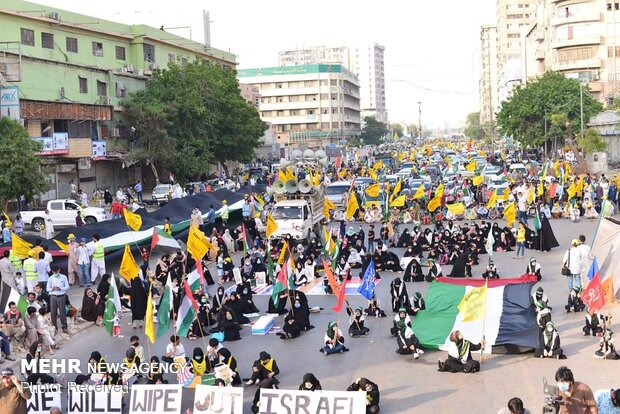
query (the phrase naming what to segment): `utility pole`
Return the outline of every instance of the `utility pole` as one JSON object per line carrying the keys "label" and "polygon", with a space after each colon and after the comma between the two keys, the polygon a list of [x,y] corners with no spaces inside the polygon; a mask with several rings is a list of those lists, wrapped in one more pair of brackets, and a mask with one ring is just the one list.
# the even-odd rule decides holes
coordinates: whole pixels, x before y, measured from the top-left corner
{"label": "utility pole", "polygon": [[203,9],[203,18],[204,40],[204,44],[208,49],[211,45],[211,38],[210,25],[212,22],[210,19],[210,12]]}
{"label": "utility pole", "polygon": [[419,138],[421,141],[422,137],[422,133],[421,116],[421,106],[422,102],[420,101],[418,102],[419,110]]}
{"label": "utility pole", "polygon": [[583,105],[583,83],[580,82],[580,110],[581,130],[581,136],[583,139],[584,129],[584,124]]}

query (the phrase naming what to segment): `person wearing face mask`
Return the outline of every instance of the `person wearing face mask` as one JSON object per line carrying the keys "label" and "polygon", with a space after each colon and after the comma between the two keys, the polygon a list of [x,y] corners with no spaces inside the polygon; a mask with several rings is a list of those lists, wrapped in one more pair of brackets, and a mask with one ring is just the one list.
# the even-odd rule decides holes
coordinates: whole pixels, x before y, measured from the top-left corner
{"label": "person wearing face mask", "polygon": [[283,327],[282,332],[278,332],[277,335],[282,339],[293,339],[299,337],[301,333],[301,328],[299,323],[293,314],[288,314],[285,318]]}
{"label": "person wearing face mask", "polygon": [[324,336],[324,346],[319,350],[326,356],[336,353],[344,353],[350,350],[344,345],[345,340],[343,336],[342,331],[340,330],[336,321],[331,321],[328,325],[326,332]]}
{"label": "person wearing face mask", "polygon": [[195,347],[193,351],[193,356],[191,360],[191,371],[197,376],[202,376],[210,370],[209,361],[205,357],[204,353],[200,347]]}
{"label": "person wearing face mask", "polygon": [[359,378],[348,387],[346,391],[350,391],[357,392],[361,391],[366,392],[366,414],[376,414],[380,412],[379,402],[380,398],[380,393],[377,384],[365,378]]}
{"label": "person wearing face mask", "polygon": [[598,390],[593,394],[597,404],[598,414],[620,414],[620,389],[615,389],[604,389]]}
{"label": "person wearing face mask", "polygon": [[303,377],[302,382],[298,389],[298,390],[303,391],[318,391],[322,390],[321,384],[320,383],[316,377],[311,373],[306,373]]}
{"label": "person wearing face mask", "polygon": [[241,385],[241,378],[238,372],[236,359],[232,356],[231,352],[226,348],[221,348],[218,352],[219,357],[221,362],[228,366],[230,368],[232,379],[232,385]]}
{"label": "person wearing face mask", "polygon": [[259,359],[254,362],[252,368],[252,374],[250,378],[246,380],[246,385],[258,385],[262,381],[268,379],[272,379],[277,384],[279,381],[274,377],[280,373],[279,368],[274,358],[268,353],[262,350],[259,355]]}
{"label": "person wearing face mask", "polygon": [[540,281],[542,277],[541,274],[541,265],[537,262],[536,258],[532,257],[527,267],[526,268],[526,274],[530,275],[534,275],[536,276],[538,281]]}
{"label": "person wearing face mask", "polygon": [[398,335],[399,330],[398,325],[402,322],[407,326],[411,328],[412,324],[411,319],[408,313],[406,308],[402,307],[398,309],[398,313],[394,317],[393,326],[390,330],[391,335],[395,336]]}
{"label": "person wearing face mask", "polygon": [[[420,262],[419,256],[413,254],[412,248],[410,247],[405,254],[405,257],[412,257],[412,258],[407,265],[403,277],[403,282],[420,282],[424,280],[424,276]],[[409,254],[411,256],[406,256]]]}
{"label": "person wearing face mask", "polygon": [[351,308],[348,301],[346,301],[347,306],[346,310],[349,317],[349,321],[350,325],[348,330],[350,335],[353,337],[357,337],[367,335],[370,329],[364,326],[365,322],[363,311],[363,307],[360,306],[353,310]]}
{"label": "person wearing face mask", "polygon": [[616,352],[615,347],[613,344],[613,333],[610,329],[606,329],[599,342],[599,348],[595,351],[594,358],[603,359],[616,360],[620,359],[620,355]]}
{"label": "person wearing face mask", "polygon": [[218,322],[216,330],[224,333],[224,341],[235,341],[241,339],[240,332],[241,328],[239,324],[235,318],[233,313],[228,307],[224,307],[221,312],[222,316]]}
{"label": "person wearing face mask", "polygon": [[464,338],[461,332],[457,330],[450,334],[450,340],[455,346],[450,348],[448,358],[444,361],[438,359],[438,371],[443,372],[450,372],[454,373],[458,372],[473,373],[480,371],[480,363],[472,358],[471,351],[475,351],[483,349],[485,345],[484,339],[478,344],[474,344]]}
{"label": "person wearing face mask", "polygon": [[597,414],[599,413],[594,395],[590,387],[586,384],[581,382],[575,381],[572,371],[565,366],[561,366],[555,373],[555,379],[559,388],[558,395],[562,397],[562,404],[560,407],[559,414]]}
{"label": "person wearing face mask", "polygon": [[241,310],[243,314],[251,314],[260,312],[253,301],[253,294],[250,282],[246,280],[243,284],[237,286],[236,292],[239,298],[238,300],[241,302]]}
{"label": "person wearing face mask", "polygon": [[539,342],[539,348],[536,348],[535,353],[535,357],[542,358],[546,357],[549,358],[566,359],[566,358],[560,345],[560,337],[552,322],[550,321],[545,324],[543,331],[541,330]]}
{"label": "person wearing face mask", "polygon": [[419,292],[415,292],[413,296],[411,298],[411,305],[410,312],[414,317],[419,311],[427,309],[426,308],[424,299],[422,298],[422,294]]}
{"label": "person wearing face mask", "polygon": [[585,305],[580,297],[581,292],[581,288],[575,285],[570,291],[568,296],[567,305],[565,305],[565,309],[568,314],[572,311],[576,313],[585,310]]}

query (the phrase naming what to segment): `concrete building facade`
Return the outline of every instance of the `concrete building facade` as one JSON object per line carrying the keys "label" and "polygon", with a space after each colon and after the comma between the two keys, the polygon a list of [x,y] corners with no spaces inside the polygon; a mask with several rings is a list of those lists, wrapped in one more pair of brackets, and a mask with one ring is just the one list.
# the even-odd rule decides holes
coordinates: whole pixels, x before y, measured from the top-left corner
{"label": "concrete building facade", "polygon": [[386,104],[384,63],[385,47],[377,44],[369,46],[358,47],[340,46],[335,47],[321,46],[283,51],[278,53],[278,65],[283,66],[295,66],[311,64],[340,64],[358,76],[360,89],[361,117],[371,116],[382,122],[388,122],[388,117]]}
{"label": "concrete building facade", "polygon": [[498,76],[497,59],[497,27],[494,25],[486,25],[481,28],[480,38],[481,48],[481,64],[480,68],[481,72],[479,89],[480,107],[480,124],[484,125],[494,121],[495,115],[499,108],[498,83],[497,74]]}
{"label": "concrete building facade", "polygon": [[536,22],[524,36],[523,43],[528,46],[522,60],[529,79],[539,76],[547,70],[555,70],[563,73],[567,76],[588,85],[591,95],[596,99],[606,104],[619,96],[620,88],[620,11],[620,2],[607,0],[539,0],[536,9]]}
{"label": "concrete building facade", "polygon": [[241,69],[237,72],[240,83],[258,87],[261,95],[259,110],[262,119],[274,126],[278,143],[284,146],[296,147],[321,148],[330,143],[337,143],[349,137],[360,133],[360,89],[358,80],[356,75],[339,64],[310,64],[294,66]]}
{"label": "concrete building facade", "polygon": [[260,105],[261,96],[260,91],[258,87],[254,85],[244,84],[240,84],[240,91],[241,95],[249,104],[254,106],[258,109]]}
{"label": "concrete building facade", "polygon": [[[113,188],[142,178],[140,164],[131,165],[125,158],[132,144],[131,133],[122,129],[119,120],[123,116],[119,102],[133,92],[143,89],[155,70],[165,68],[171,63],[183,65],[199,57],[217,63],[230,70],[236,67],[236,57],[232,54],[211,48],[207,49],[201,44],[149,26],[120,24],[20,0],[3,0],[0,4],[0,47],[0,71],[5,79],[2,96],[9,96],[3,91],[13,91],[17,101],[10,115],[22,121],[33,138],[43,142],[42,165],[51,182],[51,189],[43,198],[66,197],[70,192],[70,181],[75,181],[79,187],[90,194],[95,188]],[[2,115],[7,116],[10,112],[3,110]]]}

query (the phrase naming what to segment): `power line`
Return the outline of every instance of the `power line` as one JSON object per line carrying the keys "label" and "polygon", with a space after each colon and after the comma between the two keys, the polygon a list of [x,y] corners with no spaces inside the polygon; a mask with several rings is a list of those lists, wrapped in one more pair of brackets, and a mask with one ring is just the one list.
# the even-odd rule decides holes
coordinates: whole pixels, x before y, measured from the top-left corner
{"label": "power line", "polygon": [[456,91],[452,91],[440,90],[429,88],[415,84],[409,81],[400,79],[388,79],[385,81],[392,82],[400,82],[408,84],[413,87],[419,89],[424,90],[430,92],[444,94],[452,94],[457,95],[470,96],[475,95],[472,93]]}

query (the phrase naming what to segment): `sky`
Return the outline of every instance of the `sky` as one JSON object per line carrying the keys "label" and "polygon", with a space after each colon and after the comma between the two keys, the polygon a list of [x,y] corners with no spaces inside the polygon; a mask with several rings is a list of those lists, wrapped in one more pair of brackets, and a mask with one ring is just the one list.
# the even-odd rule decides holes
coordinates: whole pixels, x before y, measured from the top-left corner
{"label": "sky", "polygon": [[[479,110],[478,89],[480,58],[480,25],[496,23],[496,0],[449,0],[439,1],[385,0],[381,2],[364,2],[348,0],[315,0],[311,2],[275,0],[252,1],[138,0],[34,0],[37,3],[105,19],[131,24],[145,24],[167,28],[191,26],[192,40],[204,41],[202,9],[209,10],[211,18],[211,46],[237,54],[238,68],[277,66],[277,51],[317,45],[339,46],[344,45],[370,45],[376,43],[385,46],[386,103],[390,122],[418,123],[418,102],[422,102],[422,124],[427,128],[442,128],[446,126],[463,126],[467,113]],[[181,36],[190,37],[190,29],[167,29]]]}

